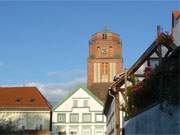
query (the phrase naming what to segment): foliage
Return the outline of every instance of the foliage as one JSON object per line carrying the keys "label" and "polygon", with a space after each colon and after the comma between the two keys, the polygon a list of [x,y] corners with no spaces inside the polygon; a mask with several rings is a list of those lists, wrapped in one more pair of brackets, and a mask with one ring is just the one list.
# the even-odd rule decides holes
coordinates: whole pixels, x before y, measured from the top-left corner
{"label": "foliage", "polygon": [[11,124],[13,123],[11,121],[7,122],[2,122],[1,120],[0,127],[0,135],[9,134],[15,131],[15,126]]}
{"label": "foliage", "polygon": [[128,117],[130,117],[148,106],[153,104],[153,103],[165,101],[165,100],[170,104],[179,105],[179,82],[178,84],[179,78],[179,65],[178,60],[176,57],[175,59],[167,60],[167,61],[163,63],[162,67],[158,66],[157,66],[150,75],[150,73],[146,74],[145,72],[146,79],[141,82],[137,83],[133,83],[134,85],[135,86],[128,87],[127,92],[128,103],[127,104],[127,111]]}
{"label": "foliage", "polygon": [[20,135],[24,132],[21,130],[17,130],[17,128],[11,121],[7,121],[3,118],[1,118],[0,121],[0,135]]}

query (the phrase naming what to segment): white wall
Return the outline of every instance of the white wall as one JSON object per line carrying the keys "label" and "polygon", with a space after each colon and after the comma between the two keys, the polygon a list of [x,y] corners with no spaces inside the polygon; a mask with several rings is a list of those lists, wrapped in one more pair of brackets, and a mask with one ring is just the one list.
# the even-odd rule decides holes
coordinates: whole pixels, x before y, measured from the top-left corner
{"label": "white wall", "polygon": [[[56,135],[58,131],[59,130],[65,130],[67,134],[71,134],[69,133],[73,130],[78,132],[78,135],[83,135],[82,133],[90,132],[91,135],[104,135],[106,130],[106,119],[104,115],[103,116],[103,121],[101,122],[97,122],[95,121],[95,117],[97,113],[102,114],[103,109],[103,105],[96,101],[92,96],[87,93],[84,89],[81,88],[78,90],[61,104],[54,109],[53,112],[53,118],[52,116],[53,124],[53,134]],[[77,113],[79,116],[79,121],[74,123],[73,124],[70,120],[70,115],[73,113]],[[86,122],[88,123],[83,122],[82,118],[84,113],[88,113],[91,114],[91,122]],[[66,116],[66,122],[62,123],[58,122],[57,119],[58,114],[62,114],[63,112]],[[78,102],[78,106],[76,107],[73,106],[73,100],[77,100]],[[83,104],[84,100],[88,100],[88,106],[84,106]],[[57,129],[60,127],[64,128],[63,129]]]}
{"label": "white wall", "polygon": [[[107,126],[106,135],[116,135],[115,132],[115,128],[116,130],[115,125],[116,127],[115,122],[115,101],[113,98],[113,101],[112,101],[107,114]],[[122,129],[123,128],[124,120],[124,115],[125,115],[123,111],[120,111],[120,117],[119,122],[120,120],[120,127],[118,128]],[[124,99],[121,93],[119,93],[119,99],[120,105],[124,106],[125,102],[124,103]]]}
{"label": "white wall", "polygon": [[6,122],[11,121],[13,125],[14,125],[18,128],[16,129],[22,129],[22,125],[23,127],[24,125],[25,129],[29,129],[34,130],[38,128],[39,129],[40,129],[40,125],[42,125],[42,130],[49,130],[50,126],[50,112],[48,111],[40,111],[42,112],[34,111],[0,111],[0,118],[6,121]]}
{"label": "white wall", "polygon": [[84,99],[88,99],[89,101],[90,111],[99,111],[103,110],[103,106],[97,102],[94,98],[89,95],[81,88],[77,91],[62,104],[55,109],[55,111],[72,111],[73,107],[73,100],[78,99],[78,104],[79,106],[77,107],[83,107],[83,101]]}

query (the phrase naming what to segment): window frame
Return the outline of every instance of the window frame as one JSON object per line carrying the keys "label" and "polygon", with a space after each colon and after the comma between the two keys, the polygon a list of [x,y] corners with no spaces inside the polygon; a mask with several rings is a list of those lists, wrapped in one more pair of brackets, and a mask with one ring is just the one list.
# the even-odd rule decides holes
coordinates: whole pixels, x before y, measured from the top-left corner
{"label": "window frame", "polygon": [[[66,123],[66,114],[64,113],[58,113],[57,116],[57,122],[62,123]],[[60,115],[63,116],[64,116],[65,120],[64,121],[60,121]]]}
{"label": "window frame", "polygon": [[[78,107],[78,100],[77,100],[73,100],[73,105],[71,106],[75,107]],[[75,101],[76,101],[76,105],[75,106]]]}
{"label": "window frame", "polygon": [[[90,100],[87,99],[83,100],[83,107],[89,107],[89,101]],[[85,105],[85,100],[87,103]]]}
{"label": "window frame", "polygon": [[[91,113],[82,113],[82,122],[84,123],[88,123],[92,122],[92,117]],[[90,121],[85,121],[84,118],[85,115],[90,115]]]}
{"label": "window frame", "polygon": [[[91,135],[91,132],[92,132],[91,128],[82,128],[82,133],[80,134],[85,135],[84,133],[84,131],[89,131],[89,134],[88,135]],[[87,135],[87,134],[86,135]]]}
{"label": "window frame", "polygon": [[[79,123],[79,114],[77,113],[70,113],[70,122],[73,123]],[[73,116],[71,115],[77,115],[78,119],[77,121],[72,121],[71,117]]]}
{"label": "window frame", "polygon": [[107,40],[107,33],[103,33],[102,38],[104,39],[102,40]]}
{"label": "window frame", "polygon": [[[102,123],[104,122],[104,117],[102,113],[96,113],[95,116],[95,122]],[[102,117],[102,121],[98,121],[96,116],[98,115],[101,115]]]}

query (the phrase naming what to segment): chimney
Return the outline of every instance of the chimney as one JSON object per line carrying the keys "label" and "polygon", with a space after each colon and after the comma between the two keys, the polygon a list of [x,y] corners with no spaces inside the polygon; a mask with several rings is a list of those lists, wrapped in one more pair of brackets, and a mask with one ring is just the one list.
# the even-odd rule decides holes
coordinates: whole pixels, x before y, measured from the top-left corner
{"label": "chimney", "polygon": [[157,37],[159,37],[162,31],[161,26],[159,24],[157,27]]}

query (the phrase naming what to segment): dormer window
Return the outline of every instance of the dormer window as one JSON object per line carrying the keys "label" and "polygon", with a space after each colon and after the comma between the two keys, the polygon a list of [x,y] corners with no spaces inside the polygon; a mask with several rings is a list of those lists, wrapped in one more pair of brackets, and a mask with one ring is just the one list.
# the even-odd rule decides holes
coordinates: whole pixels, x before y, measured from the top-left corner
{"label": "dormer window", "polygon": [[16,97],[16,103],[19,103],[20,101],[20,97]]}
{"label": "dormer window", "polygon": [[103,40],[106,40],[107,38],[107,34],[105,32],[103,35]]}
{"label": "dormer window", "polygon": [[35,98],[31,98],[30,101],[32,103],[36,102],[35,101]]}

